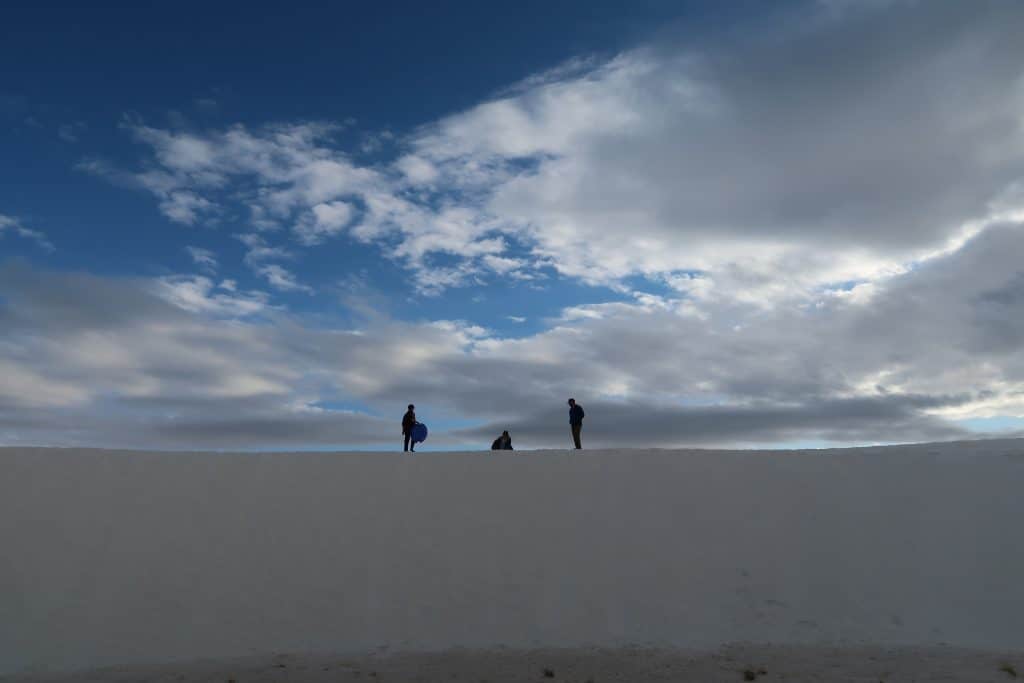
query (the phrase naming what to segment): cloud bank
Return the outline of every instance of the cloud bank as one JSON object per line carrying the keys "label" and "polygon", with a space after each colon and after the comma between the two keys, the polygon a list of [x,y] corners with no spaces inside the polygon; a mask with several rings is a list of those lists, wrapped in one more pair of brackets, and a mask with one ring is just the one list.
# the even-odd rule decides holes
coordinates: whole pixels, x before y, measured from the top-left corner
{"label": "cloud bank", "polygon": [[[397,407],[413,399],[426,416],[469,418],[481,426],[438,435],[438,443],[454,446],[478,445],[491,432],[509,427],[523,446],[554,446],[565,440],[564,398],[573,394],[587,405],[590,445],[750,444],[814,439],[841,442],[910,441],[966,436],[968,432],[949,419],[1024,414],[1024,277],[1016,255],[1024,251],[1024,225],[994,227],[959,250],[878,285],[866,301],[845,292],[823,296],[814,306],[765,310],[754,306],[708,315],[688,299],[638,298],[635,302],[595,305],[582,317],[569,309],[543,333],[510,340],[458,321],[411,323],[371,315],[352,327],[326,329],[267,305],[258,296],[219,289],[209,280],[125,280],[7,266],[0,273],[3,290],[0,401],[0,434],[6,442],[179,447],[272,447],[388,443],[394,440]],[[330,407],[356,401],[358,409]]]}

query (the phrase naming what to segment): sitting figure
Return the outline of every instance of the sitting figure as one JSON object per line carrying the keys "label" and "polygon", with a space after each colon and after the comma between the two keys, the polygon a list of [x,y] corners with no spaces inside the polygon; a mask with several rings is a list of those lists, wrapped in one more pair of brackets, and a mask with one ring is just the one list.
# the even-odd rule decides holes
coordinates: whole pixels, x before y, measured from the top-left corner
{"label": "sitting figure", "polygon": [[509,432],[506,430],[492,443],[491,450],[513,450],[511,439]]}

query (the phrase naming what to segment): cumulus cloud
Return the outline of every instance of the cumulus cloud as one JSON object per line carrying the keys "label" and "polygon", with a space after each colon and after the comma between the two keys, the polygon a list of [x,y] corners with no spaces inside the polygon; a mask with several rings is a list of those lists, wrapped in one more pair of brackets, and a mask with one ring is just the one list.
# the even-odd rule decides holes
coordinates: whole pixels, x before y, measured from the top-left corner
{"label": "cumulus cloud", "polygon": [[407,155],[400,158],[396,163],[397,168],[403,173],[410,182],[419,185],[431,183],[438,178],[439,174],[437,170],[431,162],[421,157],[414,155]]}
{"label": "cumulus cloud", "polygon": [[[153,167],[133,175],[145,188],[162,198],[184,193],[209,203],[196,208],[211,209],[223,200],[216,191],[230,185],[237,188],[246,203],[257,209],[269,226],[290,219],[294,213],[376,184],[377,175],[375,171],[355,167],[343,153],[325,145],[337,127],[315,123],[269,126],[254,131],[240,125],[225,130],[206,133],[164,130],[133,122],[126,125],[137,139],[151,148],[156,162]],[[180,222],[191,222],[188,216],[177,215],[162,207],[170,219]]]}
{"label": "cumulus cloud", "polygon": [[963,236],[966,224],[988,215],[993,201],[1022,176],[1024,154],[1022,45],[1016,38],[1024,24],[1024,12],[1011,3],[986,3],[983,7],[941,2],[863,6],[826,17],[816,14],[711,46],[656,45],[628,52],[594,68],[545,79],[431,125],[414,141],[417,157],[429,160],[453,182],[489,190],[481,208],[564,273],[593,281],[614,281],[627,275],[730,269],[788,285],[781,291],[763,291],[763,299],[807,290],[824,282],[885,276]]}
{"label": "cumulus cloud", "polygon": [[[1023,13],[1016,3],[939,3],[817,3],[709,42],[665,40],[630,50],[604,62],[580,59],[525,80],[493,99],[428,125],[404,140],[393,163],[363,168],[335,144],[332,124],[308,123],[200,132],[162,130],[136,122],[125,124],[154,154],[153,166],[134,175],[134,181],[158,196],[160,209],[173,220],[191,225],[222,210],[221,203],[240,197],[259,230],[290,224],[300,244],[314,245],[347,230],[354,239],[386,245],[387,254],[409,267],[423,292],[472,282],[457,273],[502,270],[509,242],[527,245],[535,255],[529,266],[608,285],[637,274],[671,277],[680,272],[729,271],[705,283],[772,305],[781,298],[805,296],[825,284],[887,277],[916,261],[960,243],[1008,197],[1021,209],[1012,189],[1024,174],[1024,82]],[[429,274],[432,253],[460,259],[446,274]]]}
{"label": "cumulus cloud", "polygon": [[306,245],[318,244],[326,238],[339,233],[348,225],[353,215],[352,206],[343,201],[334,201],[316,204],[307,215],[305,215],[295,227],[295,231],[300,241]]}

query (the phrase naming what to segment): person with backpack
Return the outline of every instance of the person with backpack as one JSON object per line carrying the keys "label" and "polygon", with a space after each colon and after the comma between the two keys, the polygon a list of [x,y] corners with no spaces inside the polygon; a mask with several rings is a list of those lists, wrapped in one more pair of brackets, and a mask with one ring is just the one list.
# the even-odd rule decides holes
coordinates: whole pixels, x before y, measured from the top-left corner
{"label": "person with backpack", "polygon": [[578,405],[573,397],[568,399],[569,411],[569,421],[574,444],[576,449],[581,449],[581,433],[582,423],[585,415],[582,406]]}
{"label": "person with backpack", "polygon": [[511,439],[509,432],[506,430],[492,443],[491,450],[513,450]]}
{"label": "person with backpack", "polygon": [[411,442],[412,432],[413,427],[417,422],[413,404],[409,404],[407,412],[404,415],[402,421],[402,431],[404,438],[404,452],[410,451],[410,441],[412,446],[412,452],[415,452],[415,442]]}

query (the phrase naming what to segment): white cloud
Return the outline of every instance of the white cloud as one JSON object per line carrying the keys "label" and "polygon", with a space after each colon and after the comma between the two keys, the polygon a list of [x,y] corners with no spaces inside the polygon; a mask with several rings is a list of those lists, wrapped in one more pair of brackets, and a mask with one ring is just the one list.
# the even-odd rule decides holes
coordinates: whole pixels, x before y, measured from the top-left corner
{"label": "white cloud", "polygon": [[519,259],[496,256],[492,254],[488,254],[483,257],[483,261],[488,268],[502,275],[510,273],[528,265],[526,261]]}
{"label": "white cloud", "polygon": [[229,293],[216,293],[214,283],[208,278],[201,276],[171,276],[158,279],[154,284],[154,290],[157,295],[180,308],[190,311],[228,317],[241,317],[264,312],[268,307],[268,296],[261,292],[237,293],[235,285],[231,280],[226,288],[223,283],[218,287]]}
{"label": "white cloud", "polygon": [[301,242],[306,245],[311,245],[319,243],[325,238],[338,234],[350,223],[353,213],[351,206],[343,200],[316,204],[311,210],[295,227],[295,231]]}
{"label": "white cloud", "polygon": [[218,263],[213,252],[209,250],[193,246],[186,246],[186,250],[189,254],[195,264],[206,271],[215,272],[218,267]]}
{"label": "white cloud", "polygon": [[199,219],[201,214],[208,213],[215,208],[214,204],[208,200],[194,193],[185,191],[175,191],[167,194],[159,203],[160,210],[169,218],[174,221],[188,225],[194,225]]}
{"label": "white cloud", "polygon": [[334,202],[318,204],[312,208],[318,225],[327,230],[339,230],[347,225],[352,216],[352,210],[350,206],[344,202],[338,201]]}
{"label": "white cloud", "polygon": [[278,264],[267,264],[254,267],[255,272],[266,279],[271,286],[282,291],[299,291],[311,294],[314,292],[312,288],[297,281],[294,274]]}
{"label": "white cloud", "polygon": [[16,218],[8,215],[0,214],[0,239],[6,233],[12,233],[22,238],[33,241],[41,248],[47,251],[51,251],[56,250],[54,246],[43,232],[33,229],[27,228]]}
{"label": "white cloud", "polygon": [[218,166],[216,149],[213,144],[196,136],[188,134],[176,134],[144,126],[137,126],[132,130],[139,139],[150,144],[153,148],[159,161],[167,168],[184,173],[214,169]]}
{"label": "white cloud", "polygon": [[[235,236],[248,248],[243,262],[254,272],[261,277],[265,278],[273,288],[283,291],[300,291],[312,294],[314,289],[306,285],[300,283],[292,272],[279,264],[268,262],[275,260],[292,260],[296,257],[292,252],[282,247],[269,245],[264,237],[258,234],[250,233]],[[228,287],[234,288],[234,281],[227,281]]]}
{"label": "white cloud", "polygon": [[[919,3],[862,8],[855,21],[823,20],[814,15],[788,25],[759,26],[764,36],[742,42],[633,50],[596,67],[574,67],[523,84],[509,95],[439,121],[415,139],[416,157],[431,161],[442,177],[483,197],[476,210],[566,275],[609,284],[631,274],[669,275],[678,271],[732,271],[733,277],[717,279],[719,291],[728,279],[743,281],[741,290],[765,303],[805,295],[826,283],[887,276],[941,248],[1020,177],[1024,138],[1018,115],[1024,100],[1020,43],[1011,38],[1022,12],[1008,6],[981,14],[949,6],[932,10]],[[894,26],[916,26],[929,11],[928,31],[916,33],[913,41],[888,41]],[[818,64],[816,71],[797,68],[798,64]],[[772,286],[749,289],[755,279]],[[878,59],[890,68],[875,69]]]}
{"label": "white cloud", "polygon": [[279,259],[289,260],[294,258],[294,254],[288,250],[282,247],[272,246],[268,244],[265,238],[258,234],[251,233],[249,234],[235,235],[248,249],[244,258],[246,265],[253,266],[268,260]]}
{"label": "white cloud", "polygon": [[405,155],[396,162],[396,166],[406,177],[411,182],[418,185],[429,184],[438,178],[439,174],[435,166],[429,161],[421,157],[414,155]]}

